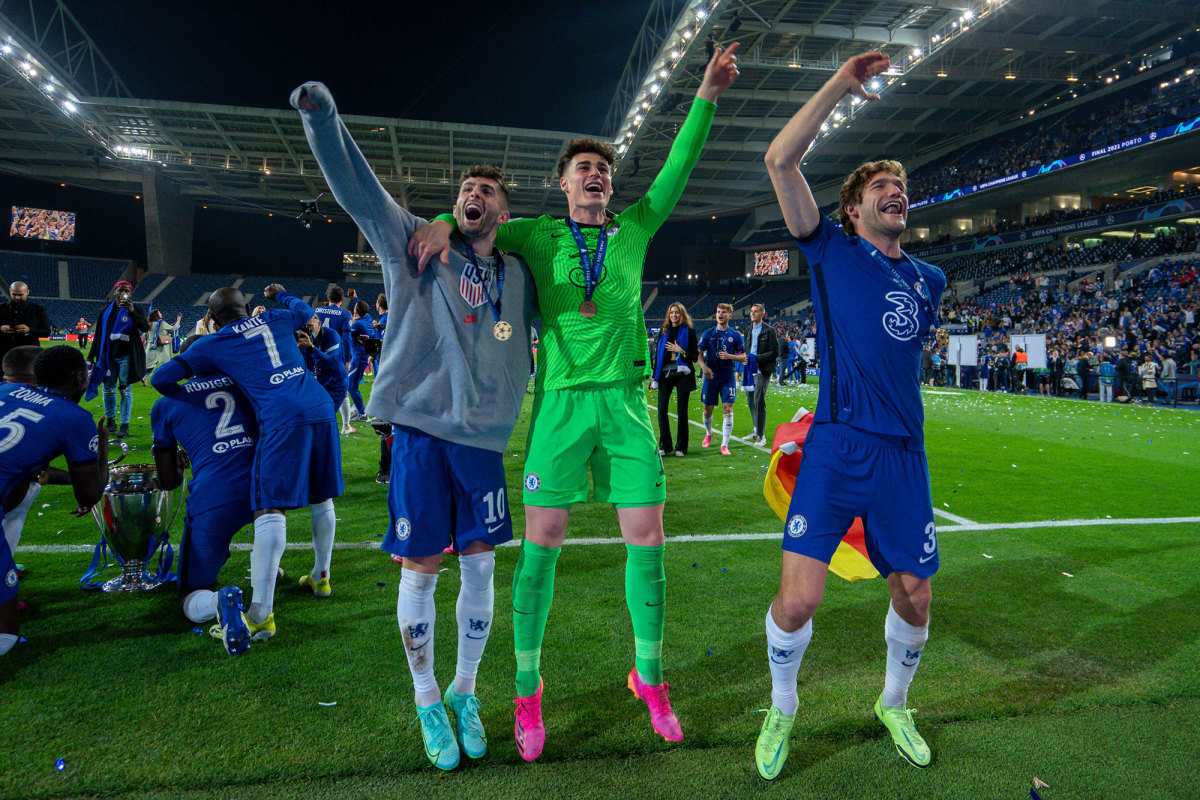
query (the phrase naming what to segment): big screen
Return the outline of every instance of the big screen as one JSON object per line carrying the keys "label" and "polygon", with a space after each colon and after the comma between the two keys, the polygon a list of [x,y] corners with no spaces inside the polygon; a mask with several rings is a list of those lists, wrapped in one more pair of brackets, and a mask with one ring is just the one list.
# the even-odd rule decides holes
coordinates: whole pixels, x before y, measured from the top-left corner
{"label": "big screen", "polygon": [[777,276],[786,275],[788,271],[788,249],[760,251],[754,253],[754,275],[759,276]]}
{"label": "big screen", "polygon": [[76,214],[72,212],[42,209],[30,207],[12,206],[10,236],[68,242],[73,241],[75,234]]}

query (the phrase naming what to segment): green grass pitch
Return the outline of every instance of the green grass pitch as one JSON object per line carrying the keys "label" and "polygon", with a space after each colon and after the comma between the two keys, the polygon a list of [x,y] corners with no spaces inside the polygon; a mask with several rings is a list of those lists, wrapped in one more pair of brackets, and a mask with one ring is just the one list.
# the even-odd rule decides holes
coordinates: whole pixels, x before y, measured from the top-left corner
{"label": "green grass pitch", "polygon": [[[939,512],[942,571],[935,577],[930,641],[909,699],[936,759],[928,770],[914,770],[898,756],[870,710],[883,682],[886,590],[881,580],[849,583],[832,576],[800,674],[801,703],[787,767],[773,784],[757,778],[752,749],[770,693],[762,619],[777,587],[780,525],[761,496],[768,453],[738,441],[727,459],[700,447],[697,427],[688,458],[668,458],[667,536],[771,534],[771,539],[682,540],[667,546],[668,606],[664,661],[686,740],[674,745],[653,734],[645,708],[623,686],[634,652],[623,594],[624,555],[610,507],[578,506],[562,556],[543,656],[547,744],[539,763],[521,762],[512,740],[511,578],[518,550],[502,547],[497,560],[495,625],[478,684],[491,746],[486,758],[440,774],[424,758],[395,612],[399,567],[375,547],[386,524],[385,488],[374,483],[378,442],[367,426],[343,442],[347,492],[337,503],[339,523],[330,599],[317,599],[294,584],[311,566],[307,510],[289,513],[289,542],[276,600],[277,636],[236,659],[180,616],[172,586],[137,596],[111,596],[77,588],[98,535],[94,522],[70,517],[70,492],[47,486],[29,520],[16,558],[29,569],[21,585],[24,642],[0,663],[0,794],[7,797],[419,797],[1027,798],[1034,775],[1049,784],[1042,798],[1194,798],[1200,755],[1200,524],[1167,520],[1196,515],[1200,470],[1200,414],[945,390],[926,392],[926,431],[935,507]],[[437,670],[442,686],[453,677],[457,564],[447,557],[438,589]],[[817,399],[813,385],[770,389],[771,428]],[[136,386],[131,462],[149,460],[149,409],[156,394]],[[518,499],[528,404],[506,456],[510,495]],[[248,551],[236,549],[221,576],[248,589]],[[735,435],[749,435],[749,412],[739,397]],[[513,502],[515,529],[523,524],[521,503]]]}

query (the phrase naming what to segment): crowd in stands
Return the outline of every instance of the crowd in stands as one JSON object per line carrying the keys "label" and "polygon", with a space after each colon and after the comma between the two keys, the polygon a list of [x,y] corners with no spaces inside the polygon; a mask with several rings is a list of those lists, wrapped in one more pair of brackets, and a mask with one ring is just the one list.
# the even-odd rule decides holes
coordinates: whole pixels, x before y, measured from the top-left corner
{"label": "crowd in stands", "polygon": [[1165,73],[1161,81],[1150,80],[1131,89],[1061,114],[1057,114],[971,146],[948,158],[922,168],[909,176],[908,193],[912,202],[1050,163],[1056,159],[1090,150],[1139,133],[1153,131],[1200,116],[1200,71],[1189,75],[1181,68]]}
{"label": "crowd in stands", "polygon": [[[989,389],[1065,393],[1072,383],[1086,394],[1106,385],[1126,389],[1125,396],[1139,396],[1143,377],[1132,370],[1149,363],[1157,375],[1200,375],[1200,339],[1197,335],[1196,316],[1200,309],[1200,257],[1167,259],[1147,272],[1133,277],[1119,275],[1108,283],[1101,272],[1078,281],[1070,291],[1065,276],[1014,277],[1007,292],[989,292],[959,301],[944,301],[940,312],[944,322],[966,325],[966,332],[979,335],[979,367],[967,379]],[[1016,349],[1010,347],[1012,334],[1046,334],[1046,355],[1064,359],[1062,375],[1069,379],[1066,389],[1056,384],[1052,370],[1031,370],[1018,381],[1012,364]],[[951,381],[945,349],[933,352],[934,361],[947,367],[941,370],[943,382]],[[1175,387],[1159,377],[1156,389],[1171,397]]]}
{"label": "crowd in stands", "polygon": [[[991,224],[986,224],[973,234],[957,239],[981,241],[991,236],[1024,229],[1042,227],[1068,221],[1116,213],[1121,211],[1200,196],[1200,185],[1176,189],[1166,189],[1142,195],[1124,201],[1109,203],[1094,207],[1074,209],[1055,209],[1042,214],[1028,215],[1021,221],[1001,219]],[[945,234],[933,240],[910,243],[914,247],[942,244],[956,240],[949,234]]]}
{"label": "crowd in stands", "polygon": [[1049,243],[965,254],[939,263],[951,283],[970,280],[983,281],[1007,274],[1075,269],[1081,271],[1092,265],[1147,258],[1162,255],[1194,252],[1199,242],[1193,233],[1173,234],[1161,233],[1152,237],[1135,234],[1132,238],[1104,241],[1094,247],[1081,247],[1064,250]]}

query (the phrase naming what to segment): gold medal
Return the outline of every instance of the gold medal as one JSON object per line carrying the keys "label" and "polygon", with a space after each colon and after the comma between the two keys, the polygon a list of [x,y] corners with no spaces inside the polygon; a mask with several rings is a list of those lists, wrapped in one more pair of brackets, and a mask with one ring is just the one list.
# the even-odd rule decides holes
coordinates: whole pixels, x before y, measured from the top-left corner
{"label": "gold medal", "polygon": [[590,300],[584,300],[579,307],[579,313],[585,318],[591,319],[596,316],[598,312],[598,308],[595,302]]}
{"label": "gold medal", "polygon": [[945,347],[948,345],[950,337],[949,333],[943,328],[938,328],[935,333],[935,338],[939,347]]}
{"label": "gold medal", "polygon": [[493,329],[493,334],[496,339],[500,341],[505,341],[512,337],[513,331],[512,324],[502,320],[496,322]]}

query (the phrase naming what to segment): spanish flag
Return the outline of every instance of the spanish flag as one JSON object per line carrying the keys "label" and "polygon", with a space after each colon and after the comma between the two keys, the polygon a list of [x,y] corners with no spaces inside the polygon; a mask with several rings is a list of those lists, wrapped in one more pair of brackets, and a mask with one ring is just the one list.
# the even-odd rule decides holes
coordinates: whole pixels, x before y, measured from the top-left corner
{"label": "spanish flag", "polygon": [[[777,426],[774,433],[771,462],[764,481],[764,495],[768,503],[781,520],[786,519],[801,460],[801,449],[815,414],[802,410],[796,421]],[[860,517],[855,519],[831,559],[830,571],[849,581],[879,577],[879,573],[870,562],[865,545],[864,530]]]}

